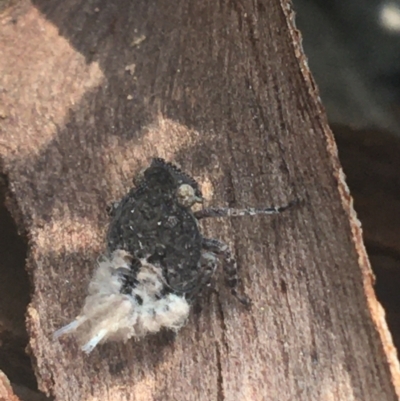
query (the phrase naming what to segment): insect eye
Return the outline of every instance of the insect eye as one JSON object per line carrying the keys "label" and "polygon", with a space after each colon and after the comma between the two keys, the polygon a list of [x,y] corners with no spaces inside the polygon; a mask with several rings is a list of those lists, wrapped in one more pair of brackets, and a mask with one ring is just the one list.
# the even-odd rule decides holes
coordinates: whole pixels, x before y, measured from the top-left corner
{"label": "insect eye", "polygon": [[204,202],[202,198],[196,195],[195,189],[191,186],[187,184],[183,184],[178,187],[177,194],[178,201],[182,206],[186,207],[190,207],[194,205],[196,203],[200,203]]}

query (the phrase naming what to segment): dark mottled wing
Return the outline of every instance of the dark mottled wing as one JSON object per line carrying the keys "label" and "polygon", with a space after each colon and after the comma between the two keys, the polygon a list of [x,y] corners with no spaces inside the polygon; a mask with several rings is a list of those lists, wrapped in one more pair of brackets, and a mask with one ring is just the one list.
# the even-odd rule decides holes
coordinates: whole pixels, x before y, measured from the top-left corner
{"label": "dark mottled wing", "polygon": [[197,221],[190,210],[180,205],[176,199],[176,183],[173,177],[163,168],[155,167],[145,171],[146,178],[141,183],[139,188],[133,190],[126,196],[122,200],[114,211],[108,234],[108,246],[110,252],[119,249],[124,249],[137,258],[147,257],[150,262],[162,266],[165,279],[173,291],[181,293],[190,292],[197,284],[199,274],[198,267],[201,254],[202,239],[198,228]]}

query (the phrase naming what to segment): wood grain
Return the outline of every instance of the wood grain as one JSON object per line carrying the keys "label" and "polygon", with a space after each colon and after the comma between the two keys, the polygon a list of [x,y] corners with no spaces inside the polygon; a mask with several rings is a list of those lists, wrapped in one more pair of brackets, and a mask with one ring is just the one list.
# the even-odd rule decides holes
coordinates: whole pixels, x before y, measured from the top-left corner
{"label": "wood grain", "polygon": [[[397,400],[400,393],[399,365],[382,312],[373,292],[373,278],[336,153],[336,148],[301,49],[298,32],[294,29],[290,4],[285,1],[128,1],[38,0],[20,3],[2,15],[0,35],[0,101],[3,108],[0,147],[3,169],[8,176],[13,216],[29,234],[28,268],[32,279],[33,295],[27,316],[31,352],[41,389],[61,400]],[[202,311],[193,314],[186,327],[175,337],[166,334],[127,344],[106,344],[87,356],[81,352],[72,338],[54,342],[51,333],[77,315],[98,256],[104,249],[104,233],[107,222],[106,205],[126,192],[133,176],[155,155],[178,162],[202,183],[211,205],[262,206],[285,204],[296,197],[302,200],[302,205],[280,216],[211,221],[203,227],[206,233],[231,243],[240,264],[245,291],[254,300],[251,313],[243,309],[220,283],[215,293],[202,300]]]}

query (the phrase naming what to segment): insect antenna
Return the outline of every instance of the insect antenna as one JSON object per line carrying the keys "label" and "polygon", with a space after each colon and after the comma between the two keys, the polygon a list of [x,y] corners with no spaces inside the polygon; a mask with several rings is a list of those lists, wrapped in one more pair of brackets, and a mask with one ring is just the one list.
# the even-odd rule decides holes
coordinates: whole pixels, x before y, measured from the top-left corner
{"label": "insect antenna", "polygon": [[293,201],[288,204],[283,206],[275,207],[274,206],[266,208],[211,208],[205,208],[194,212],[194,216],[198,219],[206,218],[219,217],[239,217],[244,216],[265,215],[278,214],[288,209],[298,203],[298,201]]}

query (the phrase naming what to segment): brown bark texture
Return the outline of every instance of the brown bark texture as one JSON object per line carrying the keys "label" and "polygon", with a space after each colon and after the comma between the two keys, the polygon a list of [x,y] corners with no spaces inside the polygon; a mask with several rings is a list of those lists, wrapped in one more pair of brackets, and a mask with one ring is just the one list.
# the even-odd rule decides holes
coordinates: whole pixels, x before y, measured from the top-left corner
{"label": "brown bark texture", "polygon": [[18,397],[15,395],[8,379],[2,371],[0,371],[0,401],[20,401]]}
{"label": "brown bark texture", "polygon": [[[0,148],[3,171],[8,178],[9,196],[7,203],[21,231],[29,237],[28,267],[32,284],[32,298],[27,317],[31,354],[40,388],[60,400],[372,400],[398,400],[400,393],[399,364],[383,314],[373,291],[373,278],[352,204],[336,154],[336,148],[301,48],[301,38],[294,25],[290,3],[284,0],[259,1],[59,0],[24,0],[2,12],[0,23]],[[200,182],[210,205],[253,207],[285,204],[298,197],[302,204],[279,216],[216,219],[201,225],[206,235],[228,241],[238,260],[244,291],[254,302],[249,312],[231,297],[219,279],[216,293],[207,294],[201,301],[202,310],[193,312],[189,321],[176,337],[163,333],[140,341],[101,345],[88,356],[82,353],[72,337],[54,341],[51,334],[78,314],[97,258],[105,249],[106,205],[122,196],[131,185],[132,176],[145,166],[154,155],[178,162]]]}

